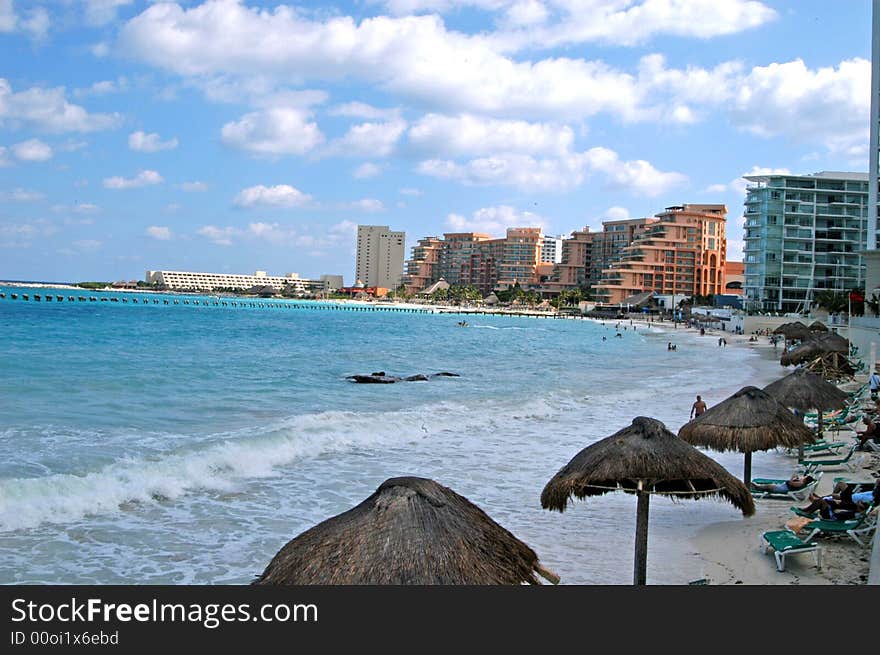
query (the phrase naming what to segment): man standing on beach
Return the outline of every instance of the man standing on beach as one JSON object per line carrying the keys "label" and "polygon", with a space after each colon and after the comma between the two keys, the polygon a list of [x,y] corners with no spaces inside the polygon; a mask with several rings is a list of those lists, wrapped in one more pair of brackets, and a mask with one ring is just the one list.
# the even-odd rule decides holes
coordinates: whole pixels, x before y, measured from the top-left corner
{"label": "man standing on beach", "polygon": [[876,365],[875,370],[869,379],[870,387],[870,394],[872,398],[876,400],[878,393],[878,389],[880,389],[880,372],[879,374]]}
{"label": "man standing on beach", "polygon": [[707,407],[706,403],[702,400],[700,395],[697,395],[695,403],[692,406],[690,417],[692,419],[696,418],[706,411]]}

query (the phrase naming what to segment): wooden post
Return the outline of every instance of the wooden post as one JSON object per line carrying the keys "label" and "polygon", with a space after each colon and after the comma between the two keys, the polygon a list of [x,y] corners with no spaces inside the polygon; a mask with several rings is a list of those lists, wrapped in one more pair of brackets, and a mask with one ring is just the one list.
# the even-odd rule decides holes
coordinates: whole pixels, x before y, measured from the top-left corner
{"label": "wooden post", "polygon": [[639,489],[637,492],[637,514],[635,548],[634,575],[633,584],[637,586],[646,586],[647,546],[649,507],[650,494],[642,489],[642,481],[639,481]]}
{"label": "wooden post", "polygon": [[746,451],[744,461],[744,483],[748,489],[750,488],[751,478],[751,459],[752,453]]}

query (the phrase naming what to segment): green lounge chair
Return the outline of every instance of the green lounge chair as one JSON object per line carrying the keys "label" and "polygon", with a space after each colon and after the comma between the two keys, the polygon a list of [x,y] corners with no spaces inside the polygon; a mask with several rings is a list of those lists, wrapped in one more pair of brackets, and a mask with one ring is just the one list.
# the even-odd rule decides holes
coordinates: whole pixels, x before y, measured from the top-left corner
{"label": "green lounge chair", "polygon": [[846,455],[843,458],[829,459],[807,458],[798,460],[799,465],[804,468],[804,473],[811,473],[828,468],[844,467],[854,471],[863,458],[861,455],[853,461],[853,456],[857,449],[858,443],[854,443]]}
{"label": "green lounge chair", "polygon": [[817,569],[821,569],[821,551],[818,543],[807,540],[803,541],[790,531],[785,530],[763,532],[762,537],[762,548],[765,553],[771,548],[773,549],[778,571],[785,572],[785,559],[787,555],[814,552]]}
{"label": "green lounge chair", "polygon": [[851,537],[860,547],[866,547],[869,543],[867,537],[876,529],[877,517],[874,507],[872,505],[858,517],[847,521],[817,520],[806,525],[804,529],[812,530],[805,540],[811,540],[814,536],[829,534],[845,534]]}
{"label": "green lounge chair", "polygon": [[[830,442],[823,439],[811,444],[803,445],[803,451],[807,457],[815,457],[820,456],[825,457],[837,455],[838,451],[846,446],[851,446],[853,442],[837,441]],[[794,453],[798,452],[795,447],[789,450]]]}
{"label": "green lounge chair", "polygon": [[[820,470],[813,477],[815,478],[813,482],[799,489],[793,490],[783,493],[779,493],[763,490],[757,490],[751,487],[750,490],[754,498],[781,499],[791,499],[797,501],[804,501],[817,486],[823,474]],[[752,484],[780,484],[787,481],[783,479],[774,479],[756,478],[752,480]]]}

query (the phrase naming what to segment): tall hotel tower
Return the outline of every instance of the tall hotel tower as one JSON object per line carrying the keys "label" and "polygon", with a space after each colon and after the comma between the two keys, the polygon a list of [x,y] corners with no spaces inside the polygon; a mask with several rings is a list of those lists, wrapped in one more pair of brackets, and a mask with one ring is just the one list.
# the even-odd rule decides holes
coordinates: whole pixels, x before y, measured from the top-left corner
{"label": "tall hotel tower", "polygon": [[390,231],[388,226],[377,226],[359,225],[357,240],[356,279],[368,287],[381,287],[395,290],[401,283],[403,272],[405,245],[405,233],[401,231]]}

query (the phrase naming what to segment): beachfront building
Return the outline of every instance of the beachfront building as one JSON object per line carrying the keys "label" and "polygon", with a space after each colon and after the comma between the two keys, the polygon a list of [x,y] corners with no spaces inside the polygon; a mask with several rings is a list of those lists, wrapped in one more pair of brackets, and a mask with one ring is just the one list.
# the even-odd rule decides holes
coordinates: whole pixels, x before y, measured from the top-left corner
{"label": "beachfront building", "polygon": [[541,256],[541,263],[557,264],[562,262],[562,252],[564,239],[564,235],[552,236],[548,235],[543,237]]}
{"label": "beachfront building", "polygon": [[865,250],[867,237],[868,174],[858,172],[823,172],[806,175],[766,175],[744,176],[750,183],[745,200],[744,305],[746,310],[791,313],[809,310],[817,292],[828,290],[843,292],[862,287],[865,281],[865,267],[860,252]]}
{"label": "beachfront building", "polygon": [[555,266],[552,278],[544,287],[557,293],[563,290],[579,288],[585,286],[589,283],[588,275],[591,265],[594,240],[602,234],[598,232],[590,232],[589,226],[585,226],[582,230],[574,230],[569,237],[562,241],[560,262]]}
{"label": "beachfront building", "polygon": [[705,204],[686,204],[667,208],[654,219],[643,224],[643,230],[631,243],[620,250],[620,259],[602,272],[602,281],[593,287],[597,300],[604,304],[619,304],[631,296],[650,291],[660,294],[711,295],[723,293],[726,252],[725,226],[727,209],[725,205]]}
{"label": "beachfront building", "polygon": [[626,249],[658,219],[647,217],[615,220],[603,222],[603,231],[593,238],[590,258],[586,272],[586,283],[591,286],[597,286],[603,278],[604,271],[619,262],[625,249]]}
{"label": "beachfront building", "polygon": [[343,287],[344,286],[343,277],[342,275],[338,275],[322,274],[319,279],[325,283],[325,287],[328,292],[332,292]]}
{"label": "beachfront building", "polygon": [[402,280],[405,249],[405,233],[401,231],[391,231],[388,226],[359,225],[357,237],[356,272],[356,279],[363,281],[364,285],[368,287],[379,287],[395,289],[400,285]]}
{"label": "beachfront building", "polygon": [[146,272],[145,281],[149,284],[161,289],[184,291],[201,291],[208,292],[222,290],[246,290],[256,287],[273,287],[279,292],[287,288],[297,293],[307,294],[320,293],[326,290],[326,283],[322,280],[311,280],[300,278],[297,273],[288,273],[283,276],[270,276],[264,271],[256,271],[253,275],[237,274],[152,270]]}
{"label": "beachfront building", "polygon": [[743,294],[744,280],[744,262],[732,261],[725,261],[724,278],[725,281],[723,294],[728,295],[735,295],[740,296]]}
{"label": "beachfront building", "polygon": [[412,258],[406,262],[406,275],[403,282],[407,294],[416,294],[430,286],[432,282],[440,278],[435,273],[435,269],[438,263],[443,244],[443,240],[435,236],[429,236],[419,240],[412,250]]}
{"label": "beachfront building", "polygon": [[469,232],[444,234],[442,239],[426,236],[413,250],[413,258],[407,262],[407,292],[418,293],[440,279],[444,279],[452,286],[474,286],[485,295],[497,288],[506,288],[518,284],[523,287],[528,287],[539,283],[542,244],[543,240],[541,228],[508,228],[504,238],[493,239],[489,234]]}

